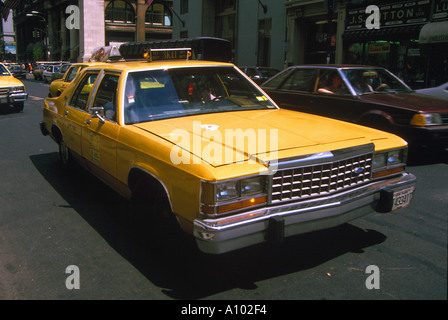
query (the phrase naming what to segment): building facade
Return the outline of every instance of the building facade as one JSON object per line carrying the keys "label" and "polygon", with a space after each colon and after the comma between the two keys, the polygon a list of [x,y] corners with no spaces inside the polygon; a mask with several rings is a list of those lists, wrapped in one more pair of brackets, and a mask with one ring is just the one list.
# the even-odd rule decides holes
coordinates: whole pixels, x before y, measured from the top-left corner
{"label": "building facade", "polygon": [[[318,63],[349,63],[378,65],[389,69],[403,78],[414,88],[433,86],[447,78],[443,70],[447,70],[448,50],[448,0],[271,0],[62,0],[23,0],[24,5],[14,8],[14,19],[16,32],[17,56],[19,60],[57,60],[84,61],[88,59],[93,48],[116,43],[205,36],[221,37],[231,41],[233,62],[239,66],[258,65],[281,69],[290,65]],[[70,25],[76,25],[76,13],[67,8],[79,8],[79,27],[70,29]],[[368,25],[372,21],[379,21],[378,30]],[[372,4],[379,12],[366,10]]]}
{"label": "building facade", "polygon": [[152,1],[138,0],[81,0],[77,1],[67,0],[52,1],[48,0],[37,0],[32,1],[23,1],[25,5],[14,8],[14,20],[17,39],[17,58],[22,61],[50,60],[55,61],[87,61],[93,49],[100,46],[132,41],[146,41],[172,38],[172,8],[173,0],[156,0]]}
{"label": "building facade", "polygon": [[[347,63],[378,65],[387,68],[401,77],[415,89],[435,85],[444,79],[441,70],[447,70],[446,61],[448,57],[448,0],[290,0],[286,1],[270,0],[174,0],[174,9],[180,13],[180,22],[175,19],[173,27],[173,37],[190,37],[202,35],[222,37],[232,41],[233,45],[234,62],[238,65],[255,65],[281,68],[291,65],[304,64]],[[370,22],[377,20],[379,29],[371,29]],[[366,11],[370,5],[374,6],[378,11]]]}
{"label": "building facade", "polygon": [[12,10],[5,15],[6,19],[3,19],[0,25],[1,42],[0,43],[0,61],[16,61],[16,40],[13,23]]}

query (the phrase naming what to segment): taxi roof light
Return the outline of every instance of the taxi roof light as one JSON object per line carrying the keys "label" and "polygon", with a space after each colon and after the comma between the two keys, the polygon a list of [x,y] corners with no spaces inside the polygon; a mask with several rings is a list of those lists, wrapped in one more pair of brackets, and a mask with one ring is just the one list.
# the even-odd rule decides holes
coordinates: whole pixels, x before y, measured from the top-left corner
{"label": "taxi roof light", "polygon": [[143,56],[149,62],[161,60],[188,60],[191,58],[192,54],[191,48],[165,48],[161,49],[153,49],[145,50]]}

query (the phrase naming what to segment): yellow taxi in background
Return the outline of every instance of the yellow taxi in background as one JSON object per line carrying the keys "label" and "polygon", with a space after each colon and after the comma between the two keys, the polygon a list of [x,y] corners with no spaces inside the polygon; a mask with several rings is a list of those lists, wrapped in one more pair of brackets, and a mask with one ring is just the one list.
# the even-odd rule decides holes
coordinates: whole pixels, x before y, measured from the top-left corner
{"label": "yellow taxi in background", "polygon": [[0,111],[6,111],[21,112],[24,108],[24,103],[28,97],[24,84],[19,80],[12,75],[8,69],[4,65],[0,63]]}
{"label": "yellow taxi in background", "polygon": [[204,252],[218,254],[270,241],[282,241],[285,237],[335,226],[373,212],[390,212],[409,205],[416,183],[415,176],[405,171],[407,143],[395,135],[369,128],[309,114],[281,109],[235,65],[228,63],[190,60],[191,53],[187,47],[180,50],[153,50],[145,53],[147,61],[120,61],[86,67],[59,97],[45,99],[41,132],[51,137],[59,146],[60,158],[64,166],[76,161],[134,204],[139,212],[164,223],[173,222],[195,238],[198,248]]}
{"label": "yellow taxi in background", "polygon": [[54,80],[50,83],[49,92],[49,97],[56,97],[60,95],[65,88],[76,76],[81,70],[89,65],[89,63],[75,63],[70,66],[61,79],[58,79]]}

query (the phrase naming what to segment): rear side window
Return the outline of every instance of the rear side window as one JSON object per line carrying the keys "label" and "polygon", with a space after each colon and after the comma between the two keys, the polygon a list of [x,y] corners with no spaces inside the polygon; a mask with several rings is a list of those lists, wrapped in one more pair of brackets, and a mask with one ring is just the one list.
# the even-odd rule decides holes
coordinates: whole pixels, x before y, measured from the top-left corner
{"label": "rear side window", "polygon": [[314,82],[315,70],[313,69],[296,69],[294,73],[284,83],[281,88],[285,90],[299,91],[306,92],[313,92],[313,86]]}
{"label": "rear side window", "polygon": [[293,68],[289,69],[287,69],[276,76],[272,78],[263,84],[263,87],[275,89],[280,89],[283,83],[288,79],[290,75],[294,73],[295,69]]}

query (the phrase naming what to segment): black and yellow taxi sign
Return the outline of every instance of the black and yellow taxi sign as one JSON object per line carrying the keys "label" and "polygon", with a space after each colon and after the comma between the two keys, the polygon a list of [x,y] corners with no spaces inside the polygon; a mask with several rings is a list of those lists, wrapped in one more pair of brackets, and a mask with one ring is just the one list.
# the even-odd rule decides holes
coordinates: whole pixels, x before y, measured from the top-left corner
{"label": "black and yellow taxi sign", "polygon": [[190,48],[169,48],[165,49],[153,49],[145,50],[144,56],[149,62],[161,60],[188,60],[190,59],[192,54]]}

